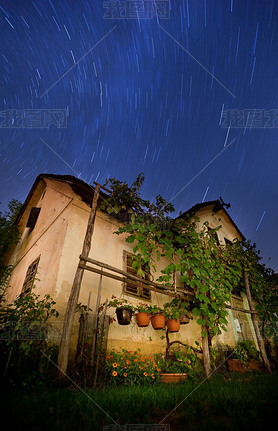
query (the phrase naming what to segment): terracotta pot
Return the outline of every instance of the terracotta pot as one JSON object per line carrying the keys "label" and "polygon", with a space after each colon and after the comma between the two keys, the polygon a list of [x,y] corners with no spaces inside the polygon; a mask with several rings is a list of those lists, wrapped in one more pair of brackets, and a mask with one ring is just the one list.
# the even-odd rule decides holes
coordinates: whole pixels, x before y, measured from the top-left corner
{"label": "terracotta pot", "polygon": [[165,316],[161,314],[156,314],[151,317],[151,323],[154,329],[156,330],[163,329],[165,325]]}
{"label": "terracotta pot", "polygon": [[138,327],[147,327],[149,325],[150,321],[150,315],[146,312],[140,312],[136,314],[136,320]]}
{"label": "terracotta pot", "polygon": [[117,308],[116,311],[117,319],[119,324],[122,325],[126,325],[130,324],[132,317],[132,310],[124,308]]}
{"label": "terracotta pot", "polygon": [[179,383],[186,380],[188,377],[187,373],[161,373],[160,375],[163,383],[175,383],[173,384]]}
{"label": "terracotta pot", "polygon": [[253,360],[248,361],[247,365],[250,370],[260,370],[260,362],[256,360],[252,359]]}
{"label": "terracotta pot", "polygon": [[177,332],[180,330],[180,320],[178,319],[170,319],[166,321],[166,323],[168,330],[170,333]]}
{"label": "terracotta pot", "polygon": [[180,324],[188,324],[190,321],[189,317],[185,315],[181,315],[180,320]]}
{"label": "terracotta pot", "polygon": [[230,359],[226,362],[228,362],[228,367],[229,371],[244,372],[246,371],[246,367],[244,361],[241,361],[237,359]]}

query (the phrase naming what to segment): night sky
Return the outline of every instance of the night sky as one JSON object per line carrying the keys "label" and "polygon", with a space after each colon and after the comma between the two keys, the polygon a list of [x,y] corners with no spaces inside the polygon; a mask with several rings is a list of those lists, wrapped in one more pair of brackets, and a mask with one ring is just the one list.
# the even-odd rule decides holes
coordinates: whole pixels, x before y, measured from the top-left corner
{"label": "night sky", "polygon": [[[12,197],[23,202],[37,175],[44,172],[75,175],[90,183],[112,177],[132,182],[142,170],[146,177],[142,196],[152,199],[158,194],[173,202],[178,213],[204,200],[212,200],[222,196],[224,201],[231,203],[230,214],[244,235],[258,246],[267,263],[278,271],[277,223],[278,197],[278,123],[278,11],[278,0],[171,0],[169,14],[159,5],[156,16],[151,15],[151,1],[145,1],[143,13],[139,8],[141,2],[137,2],[138,20],[130,4],[111,20],[111,3],[93,0],[12,0],[0,2],[0,104],[0,179],[2,211]],[[68,114],[66,127],[58,127],[57,122],[48,122],[48,111]],[[235,120],[232,113],[238,111],[240,118]]]}

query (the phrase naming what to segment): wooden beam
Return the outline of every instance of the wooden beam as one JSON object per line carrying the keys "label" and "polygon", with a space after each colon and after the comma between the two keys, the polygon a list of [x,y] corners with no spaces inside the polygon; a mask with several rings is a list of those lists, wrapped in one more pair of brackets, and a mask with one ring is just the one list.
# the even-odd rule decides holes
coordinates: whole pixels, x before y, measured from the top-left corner
{"label": "wooden beam", "polygon": [[140,281],[143,285],[144,283],[144,288],[161,293],[168,296],[170,292],[171,296],[180,298],[182,296],[181,295],[185,297],[181,299],[189,299],[187,298],[186,297],[187,293],[182,291],[181,290],[180,294],[175,294],[174,292],[167,290],[169,291],[163,290],[165,289],[156,288],[156,286],[153,287],[149,285],[145,285],[146,280],[138,278],[129,274],[122,276],[116,275],[102,270],[85,265],[84,265],[80,263],[80,268],[95,273],[123,282],[127,282],[127,279],[131,279],[135,281]]}
{"label": "wooden beam", "polygon": [[100,187],[100,188],[104,190],[108,193],[111,193],[111,190],[110,190],[105,187],[108,182],[108,181],[107,179],[104,185],[101,185],[95,181],[94,182],[95,185]]}
{"label": "wooden beam", "polygon": [[[59,350],[58,359],[59,377],[64,378],[68,365],[68,361],[70,341],[72,330],[74,317],[79,296],[84,269],[78,264],[69,298],[63,325],[62,335]],[[97,184],[94,191],[92,206],[87,225],[87,229],[83,243],[82,254],[84,257],[88,257],[91,248],[91,244],[94,227],[95,220],[97,209],[98,200],[101,186]]]}
{"label": "wooden beam", "polygon": [[[109,270],[123,275],[128,278],[132,280],[137,281],[143,284],[145,288],[150,290],[154,290],[154,288],[161,293],[165,293],[168,295],[169,291],[172,295],[174,295],[174,291],[173,291],[167,287],[149,280],[143,279],[136,276],[132,275],[125,271],[99,261],[90,258],[86,258],[82,255],[81,254],[80,259],[84,260],[90,263],[104,268]],[[191,292],[183,289],[184,290],[178,290],[183,294],[190,295],[188,296],[193,296],[195,295]]]}
{"label": "wooden beam", "polygon": [[257,312],[255,310],[245,309],[239,307],[233,306],[229,304],[225,304],[225,307],[232,310],[243,312],[249,314],[257,314]]}
{"label": "wooden beam", "polygon": [[[142,279],[136,276],[130,274],[125,271],[104,263],[91,258],[86,257],[81,255],[80,258],[82,260],[92,264],[109,270],[115,272],[124,276],[125,277],[120,277],[113,274],[96,269],[85,265],[81,265],[82,268],[96,273],[101,274],[114,279],[124,282],[128,279],[142,283],[146,289],[154,291],[155,290],[160,293],[169,295],[169,293],[173,296],[180,297],[180,295],[193,297],[194,293],[191,292],[184,289],[177,288],[178,295],[167,287],[149,280]],[[258,313],[254,310],[249,310],[227,304],[224,304],[226,308],[246,313],[254,314]]]}
{"label": "wooden beam", "polygon": [[[270,364],[268,359],[266,353],[263,340],[260,333],[256,314],[251,313],[251,318],[253,323],[256,336],[258,344],[262,357],[265,366],[268,372],[272,372]],[[244,283],[246,291],[247,298],[249,305],[250,310],[254,311],[254,308],[250,290],[248,274],[246,270],[244,272]]]}

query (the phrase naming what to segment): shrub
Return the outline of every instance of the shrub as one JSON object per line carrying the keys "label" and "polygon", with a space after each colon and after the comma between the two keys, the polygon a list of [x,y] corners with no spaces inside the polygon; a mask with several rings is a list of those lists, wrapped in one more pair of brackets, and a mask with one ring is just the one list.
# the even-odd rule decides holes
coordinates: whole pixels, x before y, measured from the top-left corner
{"label": "shrub", "polygon": [[162,372],[167,373],[187,373],[189,378],[193,378],[201,376],[203,373],[203,368],[201,362],[194,351],[189,347],[184,351],[178,350],[174,352],[172,356],[174,359],[170,360],[166,360],[164,355],[160,354],[155,355],[155,358],[158,365]]}
{"label": "shrub", "polygon": [[0,307],[0,333],[1,367],[3,371],[2,375],[9,384],[27,386],[25,385],[36,384],[46,377],[49,364],[53,368],[47,358],[52,357],[57,353],[57,347],[50,344],[47,340],[48,322],[50,317],[58,317],[58,313],[53,307],[55,303],[48,294],[41,298],[37,295],[31,292],[26,295],[21,295],[15,299],[13,303],[5,305]]}
{"label": "shrub", "polygon": [[233,358],[236,358],[243,361],[247,361],[251,359],[259,360],[260,358],[260,353],[256,348],[255,343],[250,340],[242,340],[237,343],[237,346],[234,352]]}
{"label": "shrub", "polygon": [[160,381],[160,369],[153,356],[141,355],[140,349],[133,351],[128,351],[123,348],[121,352],[113,351],[110,352],[106,359],[105,369],[106,373],[106,383],[114,385],[148,385]]}

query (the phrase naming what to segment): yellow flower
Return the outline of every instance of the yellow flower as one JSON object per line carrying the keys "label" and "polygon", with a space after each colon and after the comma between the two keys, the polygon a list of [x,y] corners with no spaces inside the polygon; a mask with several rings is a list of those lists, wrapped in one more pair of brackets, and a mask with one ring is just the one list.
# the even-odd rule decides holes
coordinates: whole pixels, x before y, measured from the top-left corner
{"label": "yellow flower", "polygon": [[142,369],[144,368],[140,365],[139,364],[139,369],[143,370]]}
{"label": "yellow flower", "polygon": [[145,377],[148,377],[148,373],[146,372],[143,373]]}
{"label": "yellow flower", "polygon": [[117,376],[118,373],[115,371],[113,371],[112,374],[114,377]]}
{"label": "yellow flower", "polygon": [[118,364],[115,362],[113,364],[113,368],[117,367]]}
{"label": "yellow flower", "polygon": [[126,377],[127,377],[127,373],[124,373],[123,376]]}

